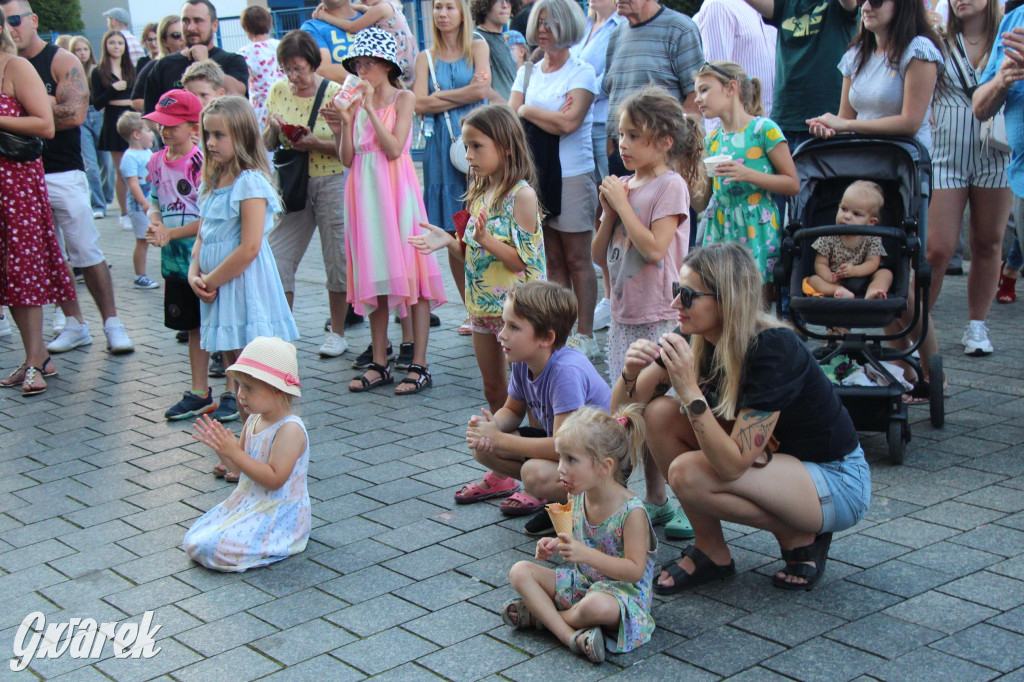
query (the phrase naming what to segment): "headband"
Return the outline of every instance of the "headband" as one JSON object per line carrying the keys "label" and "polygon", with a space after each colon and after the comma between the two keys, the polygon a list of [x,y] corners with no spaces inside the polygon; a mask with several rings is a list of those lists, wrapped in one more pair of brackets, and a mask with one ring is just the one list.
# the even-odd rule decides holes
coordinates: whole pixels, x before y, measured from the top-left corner
{"label": "headband", "polygon": [[288,386],[297,386],[301,388],[301,383],[299,378],[293,374],[287,373],[255,360],[243,357],[238,359],[234,364],[246,366],[265,372],[276,378],[281,379]]}

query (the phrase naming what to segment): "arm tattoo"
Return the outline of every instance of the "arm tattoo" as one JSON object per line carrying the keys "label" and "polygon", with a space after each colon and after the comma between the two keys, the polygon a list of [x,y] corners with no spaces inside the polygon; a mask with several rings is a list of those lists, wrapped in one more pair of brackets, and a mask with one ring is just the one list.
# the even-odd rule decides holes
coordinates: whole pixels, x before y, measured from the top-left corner
{"label": "arm tattoo", "polygon": [[777,421],[775,412],[753,411],[742,416],[741,420],[746,424],[736,433],[735,440],[742,452],[762,451],[768,443]]}
{"label": "arm tattoo", "polygon": [[77,64],[68,69],[58,82],[55,96],[56,102],[53,107],[53,115],[56,129],[61,130],[74,127],[80,123],[88,106],[89,98],[89,91],[82,68]]}

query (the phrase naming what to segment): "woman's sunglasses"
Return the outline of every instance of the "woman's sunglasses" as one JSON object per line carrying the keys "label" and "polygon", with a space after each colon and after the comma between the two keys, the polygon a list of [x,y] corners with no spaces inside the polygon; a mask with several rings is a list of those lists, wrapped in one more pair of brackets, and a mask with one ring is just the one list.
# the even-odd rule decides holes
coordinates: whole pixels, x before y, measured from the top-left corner
{"label": "woman's sunglasses", "polygon": [[11,27],[15,28],[19,27],[22,23],[24,17],[28,17],[32,15],[32,11],[27,13],[9,15],[7,18],[7,24]]}
{"label": "woman's sunglasses", "polygon": [[166,35],[165,39],[169,38],[171,39],[178,40],[182,39],[183,35],[181,32],[173,32],[166,34]]}
{"label": "woman's sunglasses", "polygon": [[699,292],[687,287],[682,286],[677,282],[672,282],[672,288],[673,298],[679,298],[683,309],[689,309],[696,298],[706,296],[715,297],[715,293]]}
{"label": "woman's sunglasses", "polygon": [[866,3],[870,5],[874,9],[878,9],[884,4],[886,0],[857,0],[857,6],[862,7]]}

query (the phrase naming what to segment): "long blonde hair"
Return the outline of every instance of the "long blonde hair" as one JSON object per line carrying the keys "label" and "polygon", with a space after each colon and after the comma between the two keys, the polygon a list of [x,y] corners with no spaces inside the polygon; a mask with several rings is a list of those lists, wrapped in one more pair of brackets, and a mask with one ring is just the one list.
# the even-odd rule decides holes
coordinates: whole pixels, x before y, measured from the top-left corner
{"label": "long blonde hair", "polygon": [[555,447],[559,452],[566,448],[571,448],[574,454],[585,455],[596,463],[610,457],[615,463],[613,473],[617,482],[624,486],[640,462],[646,438],[646,429],[643,417],[644,405],[633,403],[620,408],[614,415],[592,407],[583,407],[572,413],[565,421],[555,435]]}
{"label": "long blonde hair", "polygon": [[490,193],[491,197],[490,205],[486,207],[490,215],[498,213],[505,198],[522,179],[535,188],[536,182],[534,164],[520,119],[511,108],[503,104],[479,106],[462,119],[462,125],[474,128],[493,142],[503,161],[494,175],[483,177],[473,173],[465,198],[466,205],[470,207]]}
{"label": "long blonde hair", "polygon": [[[202,195],[207,196],[215,189],[223,176],[237,177],[244,170],[255,170],[261,172],[272,186],[276,186],[266,155],[263,151],[259,127],[255,114],[248,100],[239,96],[224,96],[213,99],[202,111],[200,129],[204,162],[202,172]],[[234,153],[233,158],[225,164],[212,160],[208,152],[205,122],[209,116],[216,116],[223,119],[231,136]]]}
{"label": "long blonde hair", "polygon": [[694,334],[690,340],[699,377],[717,385],[719,398],[713,412],[722,419],[733,420],[737,415],[742,377],[746,358],[757,335],[765,329],[786,326],[780,320],[765,310],[763,299],[761,275],[749,251],[738,243],[724,242],[690,251],[682,262],[699,276],[708,290],[715,295],[722,314],[722,333],[718,343],[713,345],[700,335]]}
{"label": "long blonde hair", "polygon": [[88,61],[83,63],[83,68],[85,71],[87,77],[91,76],[91,72],[97,65],[94,51],[90,42],[85,36],[76,36],[72,38],[69,51],[74,52],[76,45],[83,44],[89,48],[89,57]]}
{"label": "long blonde hair", "polygon": [[2,8],[0,8],[0,51],[8,54],[17,55],[17,48],[10,34],[6,19],[6,15]]}
{"label": "long blonde hair", "polygon": [[[985,37],[983,43],[985,61],[978,65],[978,71],[984,70],[990,57],[997,36],[1000,23],[1004,15],[1004,9],[998,0],[987,0],[985,11]],[[950,5],[946,28],[946,41],[950,52],[956,49],[955,44],[957,36],[962,34],[963,22],[955,14]],[[950,78],[950,69],[945,69],[944,78]]]}
{"label": "long blonde hair", "polygon": [[[473,33],[474,33],[470,8],[467,0],[453,0],[460,10],[461,18],[456,44],[460,47],[462,55],[471,68],[474,62],[472,54]],[[431,19],[432,47],[430,56],[437,60],[439,48],[444,44],[441,33],[435,22]]]}
{"label": "long blonde hair", "polygon": [[702,159],[704,154],[704,133],[702,125],[693,117],[686,115],[678,100],[659,86],[649,85],[625,99],[618,107],[617,117],[627,114],[630,120],[642,133],[650,143],[667,136],[674,141],[666,156],[667,164],[684,178],[692,195],[702,197],[708,186],[708,176]]}
{"label": "long blonde hair", "polygon": [[745,111],[752,116],[764,116],[764,111],[762,100],[762,85],[759,78],[750,78],[742,66],[737,63],[729,61],[715,61],[706,63],[694,74],[694,78],[701,77],[712,77],[727,87],[731,79],[738,83],[740,99]]}

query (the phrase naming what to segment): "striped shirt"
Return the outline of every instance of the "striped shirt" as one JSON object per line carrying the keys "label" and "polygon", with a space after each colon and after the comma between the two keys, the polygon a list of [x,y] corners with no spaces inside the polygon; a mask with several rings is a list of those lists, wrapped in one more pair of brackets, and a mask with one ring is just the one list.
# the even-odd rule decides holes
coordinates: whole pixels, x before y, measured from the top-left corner
{"label": "striped shirt", "polygon": [[618,135],[616,113],[619,106],[626,98],[649,84],[661,86],[682,103],[694,89],[693,74],[704,62],[700,33],[690,18],[676,11],[663,7],[649,20],[636,25],[625,23],[616,28],[609,40],[602,91],[609,99],[607,126],[607,137],[617,139]]}
{"label": "striped shirt", "polygon": [[[774,90],[777,29],[764,23],[760,14],[743,0],[706,0],[699,11],[693,18],[700,31],[705,57],[708,61],[732,61],[741,65],[750,77],[759,79],[762,87],[762,101],[765,117],[770,117]],[[718,128],[721,122],[717,119],[705,119],[706,129]]]}

